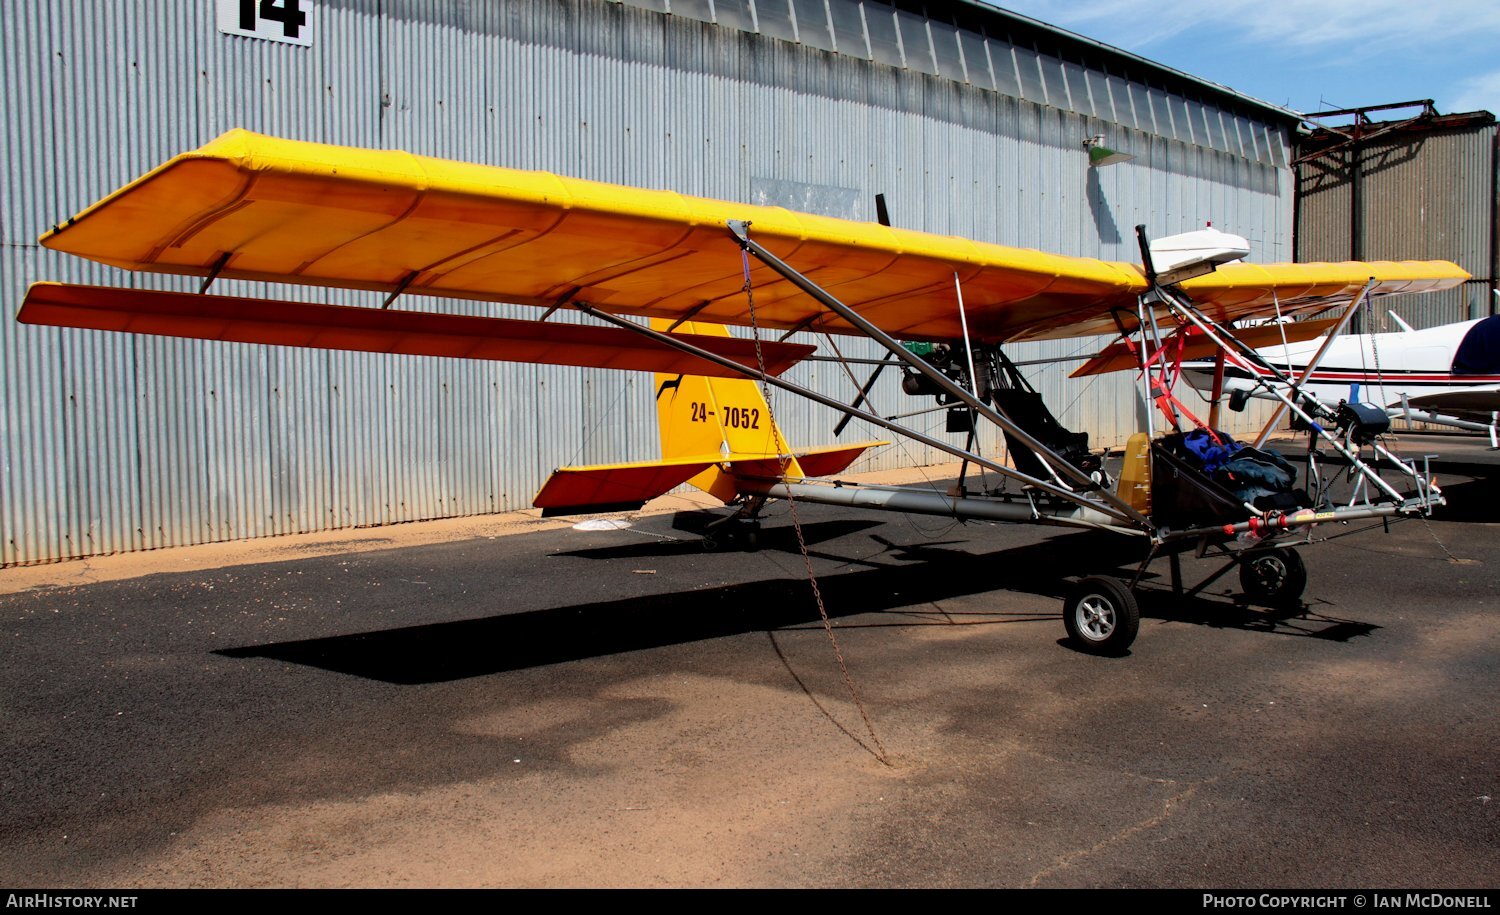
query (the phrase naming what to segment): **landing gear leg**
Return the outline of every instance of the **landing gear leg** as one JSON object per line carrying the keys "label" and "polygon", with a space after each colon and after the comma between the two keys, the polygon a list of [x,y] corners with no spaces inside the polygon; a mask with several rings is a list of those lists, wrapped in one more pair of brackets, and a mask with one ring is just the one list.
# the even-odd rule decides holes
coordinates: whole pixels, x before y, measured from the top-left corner
{"label": "landing gear leg", "polygon": [[736,548],[754,552],[760,548],[761,538],[761,522],[758,516],[766,501],[763,497],[753,497],[742,505],[736,513],[716,521],[705,530],[702,542],[703,548],[709,552]]}

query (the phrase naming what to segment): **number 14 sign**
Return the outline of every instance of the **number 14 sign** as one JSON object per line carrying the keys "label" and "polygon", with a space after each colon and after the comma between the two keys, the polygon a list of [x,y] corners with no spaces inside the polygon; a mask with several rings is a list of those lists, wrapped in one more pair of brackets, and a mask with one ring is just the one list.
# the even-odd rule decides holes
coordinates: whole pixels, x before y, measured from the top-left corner
{"label": "number 14 sign", "polygon": [[315,0],[217,0],[217,19],[219,31],[230,34],[308,46],[312,45],[312,8]]}

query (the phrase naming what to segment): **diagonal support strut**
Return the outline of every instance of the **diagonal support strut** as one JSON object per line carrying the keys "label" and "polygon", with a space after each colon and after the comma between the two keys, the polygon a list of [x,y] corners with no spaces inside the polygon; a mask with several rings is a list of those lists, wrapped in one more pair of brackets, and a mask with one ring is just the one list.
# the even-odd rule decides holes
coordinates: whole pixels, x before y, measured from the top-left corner
{"label": "diagonal support strut", "polygon": [[647,327],[600,310],[582,302],[574,302],[573,307],[595,318],[653,339],[662,344],[699,357],[742,375],[808,399],[954,456],[980,465],[1061,499],[1149,532],[1156,530],[1152,524],[1134,512],[1135,518],[1084,495],[1029,476],[1015,469],[970,453],[959,447],[860,409],[853,408],[833,398],[779,377],[771,376]]}
{"label": "diagonal support strut", "polygon": [[[1110,514],[1122,515],[1148,530],[1153,527],[1149,520],[1123,500],[1101,488],[1085,474],[1000,413],[990,407],[904,347],[900,343],[749,237],[747,221],[731,220],[728,225],[739,244],[749,253],[864,334],[882,345],[899,359],[927,377],[945,393],[1009,433],[1034,452],[1056,471],[1086,489],[1096,490],[1101,501],[1114,510]],[[1049,484],[1044,489],[1058,493],[1067,492],[1069,500],[1078,501],[1077,493]],[[976,463],[999,470],[995,462],[976,461]],[[1006,467],[1006,472],[1014,476],[1015,471]],[[1042,482],[1033,480],[1033,486]]]}

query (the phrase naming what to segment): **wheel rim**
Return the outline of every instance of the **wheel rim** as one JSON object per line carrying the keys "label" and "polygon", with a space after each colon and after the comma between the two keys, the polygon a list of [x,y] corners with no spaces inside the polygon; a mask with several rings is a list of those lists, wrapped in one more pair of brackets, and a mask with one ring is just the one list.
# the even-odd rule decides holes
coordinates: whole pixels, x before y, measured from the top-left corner
{"label": "wheel rim", "polygon": [[1078,629],[1084,636],[1092,641],[1103,641],[1113,633],[1116,625],[1116,612],[1113,603],[1101,595],[1091,593],[1080,600],[1075,611],[1075,619]]}
{"label": "wheel rim", "polygon": [[1261,589],[1267,593],[1275,593],[1282,587],[1288,576],[1288,570],[1285,563],[1278,556],[1264,556],[1255,560],[1251,566],[1252,576]]}

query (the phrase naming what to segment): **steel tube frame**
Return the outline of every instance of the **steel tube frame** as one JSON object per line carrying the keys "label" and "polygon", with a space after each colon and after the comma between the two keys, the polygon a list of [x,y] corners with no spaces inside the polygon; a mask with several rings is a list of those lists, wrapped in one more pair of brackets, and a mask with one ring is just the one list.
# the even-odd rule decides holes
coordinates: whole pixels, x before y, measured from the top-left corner
{"label": "steel tube frame", "polygon": [[1140,401],[1148,439],[1155,439],[1154,420],[1155,405],[1150,395],[1150,383],[1149,369],[1145,354],[1146,344],[1144,312],[1142,300],[1138,297],[1136,303],[1137,328],[1142,336],[1138,346],[1131,343],[1130,338],[1135,331],[1128,330],[1120,316],[1120,310],[1113,311],[1111,315],[1118,329],[1121,341],[1135,353],[1141,376],[1141,383],[1133,386]]}
{"label": "steel tube frame", "polygon": [[1112,506],[1104,505],[1079,493],[1059,487],[912,429],[897,424],[875,414],[851,407],[813,390],[740,364],[667,335],[595,308],[584,302],[574,301],[573,306],[588,315],[647,337],[665,345],[707,360],[737,373],[803,397],[954,456],[974,463],[1058,497],[1150,532],[1156,530],[1150,521],[1132,510],[1129,514],[1113,511]]}
{"label": "steel tube frame", "polygon": [[1373,505],[1337,508],[1333,510],[1306,514],[1283,515],[1277,519],[1274,525],[1254,519],[1241,523],[1189,528],[1181,530],[1165,530],[1162,535],[1163,542],[1169,542],[1191,537],[1214,536],[1232,536],[1246,532],[1264,530],[1268,537],[1279,533],[1317,524],[1338,521],[1349,521],[1391,516],[1411,510],[1413,500],[1404,500],[1398,504]]}
{"label": "steel tube frame", "polygon": [[[890,364],[891,354],[887,353],[883,360],[868,360],[876,365],[863,385],[854,380],[852,372],[849,368],[850,362],[845,360],[830,334],[824,333],[823,335],[836,355],[833,359],[838,362],[856,386],[858,393],[851,405],[856,408],[868,403],[873,411],[874,405],[869,401],[869,396],[885,367]],[[852,418],[845,414],[834,427],[833,434],[835,438],[839,437]]]}
{"label": "steel tube frame", "polygon": [[[1362,476],[1381,489],[1390,497],[1398,502],[1404,502],[1406,498],[1388,484],[1356,455],[1351,452],[1289,396],[1267,385],[1269,392],[1300,417],[1325,441],[1341,454]],[[1219,347],[1224,347],[1228,344],[1212,329],[1217,325],[1189,304],[1181,302],[1169,294],[1164,294],[1163,302],[1196,325]]]}
{"label": "steel tube frame", "polygon": [[[1135,536],[1143,536],[1145,532],[1109,524],[1109,518],[1091,507],[1072,505],[1064,511],[1049,512],[1050,507],[1024,502],[949,496],[939,492],[897,487],[866,487],[855,485],[836,486],[768,480],[740,479],[737,484],[741,490],[768,497],[847,507],[898,511],[906,513],[1002,522],[1034,523],[1100,529]],[[1100,514],[1097,520],[1086,516],[1090,513]]]}
{"label": "steel tube frame", "polygon": [[[1152,523],[1127,503],[1101,487],[1080,470],[1055,453],[1000,413],[981,402],[946,376],[903,347],[900,343],[749,237],[747,222],[732,219],[727,225],[741,246],[756,258],[870,338],[877,341],[904,362],[930,379],[943,391],[1009,433],[1039,456],[1051,468],[1089,490],[1097,492],[1101,500],[1116,510],[1110,514],[1121,514],[1147,530],[1154,529]],[[999,465],[972,457],[975,463],[1024,479],[1041,489],[1080,502],[1079,494],[1021,475],[1009,467],[1001,471]]]}
{"label": "steel tube frame", "polygon": [[889,420],[899,420],[921,415],[925,415],[941,411],[946,411],[954,408],[953,406],[941,404],[934,406],[892,415],[885,417]]}
{"label": "steel tube frame", "polygon": [[[1410,423],[1420,422],[1447,426],[1468,431],[1485,433],[1490,441],[1492,450],[1500,449],[1500,430],[1495,423],[1485,423],[1463,419],[1446,414],[1411,407],[1404,400],[1402,406],[1388,406],[1383,409],[1392,420],[1404,420]],[[1279,400],[1263,385],[1249,391],[1250,396],[1262,400]]]}

